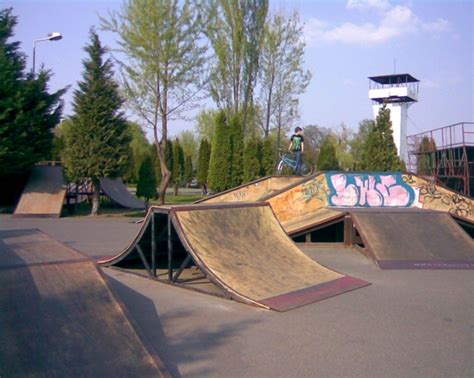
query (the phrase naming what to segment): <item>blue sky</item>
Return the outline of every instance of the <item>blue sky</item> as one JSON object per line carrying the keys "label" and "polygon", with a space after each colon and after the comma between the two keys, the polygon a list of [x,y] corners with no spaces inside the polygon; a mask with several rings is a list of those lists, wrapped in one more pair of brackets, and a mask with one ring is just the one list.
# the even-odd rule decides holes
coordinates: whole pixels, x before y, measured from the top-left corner
{"label": "blue sky", "polygon": [[[474,121],[474,1],[414,1],[364,0],[332,1],[291,0],[270,0],[271,9],[289,12],[298,11],[305,24],[306,50],[305,65],[314,75],[306,93],[300,97],[301,125],[316,124],[327,127],[336,127],[343,122],[355,130],[361,119],[372,118],[371,104],[368,98],[368,76],[393,73],[396,59],[396,73],[410,73],[420,80],[420,101],[409,109],[408,135],[462,121]],[[63,34],[62,41],[38,43],[36,51],[37,67],[41,64],[55,73],[50,83],[52,90],[72,85],[65,99],[65,114],[71,114],[72,91],[77,81],[81,79],[83,48],[87,42],[90,26],[99,25],[99,16],[107,16],[108,11],[120,9],[121,1],[73,1],[17,0],[0,2],[2,8],[13,7],[18,22],[14,39],[22,42],[22,49],[28,56],[28,68],[31,68],[32,41],[45,36],[50,32],[57,31]],[[194,128],[194,122],[172,121],[170,134],[175,135],[181,130]],[[113,35],[99,31],[103,44],[114,46]],[[203,107],[211,107],[213,103],[205,103]]]}

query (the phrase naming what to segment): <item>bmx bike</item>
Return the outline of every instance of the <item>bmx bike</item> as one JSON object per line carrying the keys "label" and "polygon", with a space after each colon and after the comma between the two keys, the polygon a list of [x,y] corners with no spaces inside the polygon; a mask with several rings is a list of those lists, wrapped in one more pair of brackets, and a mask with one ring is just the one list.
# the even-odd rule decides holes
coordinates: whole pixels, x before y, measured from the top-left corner
{"label": "bmx bike", "polygon": [[[292,159],[287,155],[289,154],[283,154],[281,149],[279,149],[279,156],[280,160],[276,168],[276,174],[281,176],[285,167],[288,167],[296,171],[297,163],[294,159]],[[312,167],[310,166],[306,163],[305,162],[301,162],[300,171],[302,176],[307,176],[311,175],[312,171]]]}

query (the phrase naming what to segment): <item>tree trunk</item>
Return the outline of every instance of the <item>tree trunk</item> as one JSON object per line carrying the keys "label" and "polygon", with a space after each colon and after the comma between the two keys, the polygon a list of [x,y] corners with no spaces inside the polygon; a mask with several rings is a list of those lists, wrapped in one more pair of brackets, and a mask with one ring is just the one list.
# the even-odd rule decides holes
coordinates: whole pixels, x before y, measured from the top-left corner
{"label": "tree trunk", "polygon": [[92,206],[91,216],[98,216],[100,197],[100,183],[99,179],[95,178],[92,178],[93,191]]}
{"label": "tree trunk", "polygon": [[178,183],[175,183],[174,186],[174,195],[177,196],[178,196],[179,192],[178,194],[179,187],[178,189]]}

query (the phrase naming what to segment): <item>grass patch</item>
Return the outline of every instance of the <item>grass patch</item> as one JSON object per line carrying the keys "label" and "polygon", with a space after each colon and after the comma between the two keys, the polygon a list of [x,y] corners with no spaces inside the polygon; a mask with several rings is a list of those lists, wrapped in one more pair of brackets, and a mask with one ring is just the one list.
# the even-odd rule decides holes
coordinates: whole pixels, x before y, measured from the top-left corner
{"label": "grass patch", "polygon": [[[204,197],[200,194],[191,194],[181,195],[175,196],[171,194],[167,194],[165,198],[166,205],[167,204],[187,204],[192,203],[198,200],[203,198]],[[158,201],[154,201],[151,203],[155,204],[158,204]]]}

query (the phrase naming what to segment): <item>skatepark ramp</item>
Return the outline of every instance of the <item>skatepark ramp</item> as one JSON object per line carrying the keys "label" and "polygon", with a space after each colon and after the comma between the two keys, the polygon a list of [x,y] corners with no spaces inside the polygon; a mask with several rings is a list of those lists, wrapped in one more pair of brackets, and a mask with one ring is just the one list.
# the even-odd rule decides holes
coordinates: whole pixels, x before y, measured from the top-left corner
{"label": "skatepark ramp", "polygon": [[14,213],[14,217],[60,217],[61,211],[66,193],[66,189],[61,166],[34,166],[32,170],[19,202]]}
{"label": "skatepark ramp", "polygon": [[375,261],[378,266],[383,269],[474,269],[474,241],[452,218],[449,214],[440,212],[421,210],[385,209],[381,210],[367,209],[354,209],[349,211],[356,231],[360,236],[365,247],[364,252]]}
{"label": "skatepark ramp", "polygon": [[101,191],[113,201],[119,205],[126,208],[135,209],[145,209],[145,202],[139,199],[130,193],[121,178],[101,178],[100,181]]}
{"label": "skatepark ramp", "polygon": [[273,193],[303,181],[304,179],[298,176],[267,176],[245,184],[213,195],[197,201],[194,203],[208,203],[241,202],[259,201],[262,197],[270,195]]}
{"label": "skatepark ramp", "polygon": [[148,377],[169,376],[162,362],[151,347],[145,340],[109,287],[107,280],[89,258],[54,240],[38,230],[0,231],[0,377],[26,376],[45,377],[68,376],[115,376]]}
{"label": "skatepark ramp", "polygon": [[189,279],[183,278],[185,269],[197,270],[219,289],[220,294],[242,302],[280,311],[285,311],[368,285],[367,282],[332,271],[320,265],[301,252],[286,234],[268,204],[262,203],[226,204],[154,207],[150,209],[142,228],[133,242],[118,255],[99,261],[106,266],[114,266],[131,271],[135,269],[147,271],[148,276],[186,286],[186,281],[193,283],[201,279],[188,272]]}

